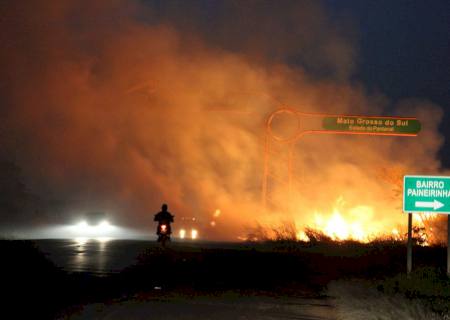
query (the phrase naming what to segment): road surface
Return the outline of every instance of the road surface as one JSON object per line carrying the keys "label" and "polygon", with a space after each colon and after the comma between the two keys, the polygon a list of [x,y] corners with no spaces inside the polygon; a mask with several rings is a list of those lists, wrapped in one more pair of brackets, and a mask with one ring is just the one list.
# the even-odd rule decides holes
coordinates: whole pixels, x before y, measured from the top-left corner
{"label": "road surface", "polygon": [[93,304],[85,306],[81,311],[66,318],[73,320],[92,319],[117,320],[121,319],[146,320],[152,319],[165,320],[226,320],[235,319],[244,320],[248,319],[265,320],[289,319],[294,320],[328,320],[335,319],[336,312],[331,300],[323,299],[295,297],[274,297],[253,295],[249,296],[244,296],[233,293],[227,293],[216,296],[198,296],[194,297],[173,295],[168,297],[126,300],[109,304]]}

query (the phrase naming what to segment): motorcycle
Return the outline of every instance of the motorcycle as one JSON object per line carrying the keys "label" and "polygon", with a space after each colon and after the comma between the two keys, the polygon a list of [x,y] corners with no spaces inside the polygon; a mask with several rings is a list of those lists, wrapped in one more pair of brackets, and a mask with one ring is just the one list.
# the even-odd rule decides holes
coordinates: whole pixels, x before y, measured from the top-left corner
{"label": "motorcycle", "polygon": [[158,239],[158,243],[159,241],[164,248],[166,244],[166,242],[170,241],[170,228],[168,225],[168,224],[163,223],[158,226],[158,232],[157,230]]}

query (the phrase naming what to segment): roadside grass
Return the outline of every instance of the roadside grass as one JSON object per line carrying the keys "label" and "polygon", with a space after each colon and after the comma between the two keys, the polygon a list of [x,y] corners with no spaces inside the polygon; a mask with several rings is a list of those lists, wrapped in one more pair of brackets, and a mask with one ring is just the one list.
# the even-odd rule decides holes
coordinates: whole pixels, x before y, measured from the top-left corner
{"label": "roadside grass", "polygon": [[433,311],[419,300],[413,299],[409,299],[402,294],[398,293],[394,294],[385,294],[374,288],[372,284],[367,281],[349,281],[341,280],[331,282],[328,286],[327,294],[334,298],[334,303],[337,309],[337,319],[341,320],[436,320],[449,319],[448,316]]}
{"label": "roadside grass", "polygon": [[409,299],[419,301],[431,310],[442,315],[446,315],[450,318],[449,313],[450,315],[450,280],[446,274],[442,269],[427,267],[423,267],[412,271],[409,277],[405,274],[398,274],[397,276],[380,281],[378,281],[377,286],[378,291],[391,295],[400,294]]}

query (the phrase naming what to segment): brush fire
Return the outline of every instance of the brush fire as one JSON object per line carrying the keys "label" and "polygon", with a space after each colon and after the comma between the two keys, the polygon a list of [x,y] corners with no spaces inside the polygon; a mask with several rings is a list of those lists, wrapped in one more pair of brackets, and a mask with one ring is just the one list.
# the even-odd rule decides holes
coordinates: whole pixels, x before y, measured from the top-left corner
{"label": "brush fire", "polygon": [[[407,241],[407,229],[405,224],[406,214],[400,213],[400,217],[395,217],[391,220],[379,221],[375,218],[376,214],[374,207],[361,205],[350,207],[342,197],[338,197],[330,213],[314,212],[310,215],[310,219],[306,222],[302,219],[286,219],[280,222],[270,221],[253,225],[247,235],[238,236],[238,239],[248,241],[265,241],[282,240],[306,242],[321,240],[332,241],[354,241],[364,243],[375,241]],[[441,243],[445,240],[445,218],[435,213],[415,213],[413,217],[413,237],[418,245],[425,246]]]}
{"label": "brush fire", "polygon": [[[424,172],[437,173],[442,169],[437,155],[443,139],[438,129],[443,114],[441,108],[425,100],[403,100],[392,102],[381,94],[372,94],[351,80],[354,73],[355,47],[351,36],[322,19],[299,19],[295,15],[283,17],[300,37],[288,40],[271,32],[263,32],[250,43],[236,36],[211,37],[206,30],[179,27],[176,22],[143,22],[139,1],[122,11],[121,1],[101,1],[99,5],[83,8],[75,1],[53,6],[48,4],[21,5],[21,23],[10,30],[7,17],[0,36],[10,46],[2,54],[2,68],[0,92],[8,109],[2,123],[2,132],[12,132],[16,138],[2,140],[3,153],[11,154],[27,176],[30,188],[41,200],[39,223],[50,223],[65,213],[96,208],[110,212],[117,224],[141,230],[153,229],[151,216],[165,201],[176,217],[174,227],[180,237],[225,240],[247,237],[247,226],[277,224],[281,221],[294,221],[298,228],[294,233],[302,240],[307,240],[306,228],[317,229],[336,241],[350,239],[365,242],[379,235],[402,237],[406,219],[400,209],[402,200],[395,195],[396,184],[377,177],[379,170],[400,167],[403,172]],[[273,144],[268,164],[270,171],[267,206],[261,205],[261,183],[265,168],[265,124],[269,115],[285,106],[305,113],[382,115],[399,114],[420,119],[423,129],[417,137],[402,137],[310,135],[288,146]],[[287,10],[309,17],[322,10],[313,2],[291,2],[294,8]],[[273,124],[282,132],[298,128],[307,129],[313,123],[286,119]],[[197,217],[202,224],[200,229],[176,225],[182,216]],[[302,64],[293,66],[278,59],[278,47],[284,48],[289,59],[298,56]],[[4,216],[8,223],[30,221],[25,214]],[[419,228],[429,226],[434,218],[414,220]],[[324,79],[311,76],[310,70],[326,70]],[[375,127],[386,122],[368,120],[360,125]],[[245,30],[247,21],[236,21],[236,30]],[[292,184],[287,188],[288,168],[292,173]],[[75,13],[80,16],[80,23],[69,20]],[[110,24],[110,16],[117,17],[118,24]],[[51,28],[36,21],[52,21]],[[283,43],[272,44],[274,38]],[[255,21],[251,25],[266,25]]]}

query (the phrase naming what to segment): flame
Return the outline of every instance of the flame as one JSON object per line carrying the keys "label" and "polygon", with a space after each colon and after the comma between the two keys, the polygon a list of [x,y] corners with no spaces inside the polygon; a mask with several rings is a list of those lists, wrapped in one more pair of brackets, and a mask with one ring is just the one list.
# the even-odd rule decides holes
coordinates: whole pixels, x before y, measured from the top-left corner
{"label": "flame", "polygon": [[349,238],[349,226],[345,220],[344,220],[339,212],[335,211],[332,216],[327,222],[326,226],[325,227],[326,234],[330,235],[331,237],[336,239],[336,238],[341,240]]}
{"label": "flame", "polygon": [[438,213],[428,212],[413,214],[413,227],[416,227],[416,237],[419,241],[419,244],[423,246],[428,246],[432,243],[436,241],[433,234],[433,229],[430,224],[432,221],[438,217]]}
{"label": "flame", "polygon": [[[355,206],[345,210],[346,204],[343,197],[339,197],[331,214],[327,215],[317,212],[314,215],[314,220],[311,226],[314,229],[322,232],[334,240],[340,241],[347,240],[354,240],[366,243],[377,237],[377,236],[390,234],[385,225],[378,221],[376,219],[375,209],[371,206],[363,205]],[[395,232],[392,229],[392,235],[399,235],[397,228]],[[304,236],[302,236],[296,238],[304,238]]]}
{"label": "flame", "polygon": [[332,214],[326,219],[322,214],[316,213],[315,216],[315,221],[314,228],[322,232],[334,240],[355,240],[363,242],[369,242],[371,238],[375,236],[378,230],[374,227],[370,225],[370,221],[367,221],[365,215],[373,212],[373,209],[369,207],[359,207],[357,211],[358,215],[351,220],[344,217],[340,211],[336,208],[334,209]]}
{"label": "flame", "polygon": [[429,212],[423,212],[425,213],[414,214],[413,216],[413,220],[418,223],[422,226],[426,225],[427,222],[432,220],[436,218],[438,215],[437,213]]}
{"label": "flame", "polygon": [[296,237],[298,241],[302,241],[309,242],[310,240],[310,239],[307,234],[303,231],[299,231],[296,236]]}
{"label": "flame", "polygon": [[[383,219],[379,208],[366,205],[349,206],[340,196],[336,202],[335,206],[330,214],[324,214],[317,211],[311,214],[311,219],[306,221],[298,219],[287,220],[283,221],[269,220],[264,223],[259,223],[245,235],[238,236],[238,240],[249,241],[295,240],[305,242],[326,240],[327,237],[335,241],[343,241],[348,240],[357,241],[363,243],[368,243],[375,240],[392,241],[406,241],[407,237],[407,225],[406,227],[407,216],[401,211],[393,211],[393,215],[388,219]],[[438,242],[433,234],[433,226],[436,221],[434,221],[439,215],[431,213],[413,215],[414,219],[413,230],[413,236],[417,244],[425,246]]]}
{"label": "flame", "polygon": [[395,228],[393,229],[392,230],[392,234],[395,235],[399,235],[399,231]]}
{"label": "flame", "polygon": [[[353,207],[344,211],[345,201],[340,197],[336,200],[336,205],[331,215],[325,215],[321,213],[315,212],[313,223],[308,227],[321,232],[332,239],[337,241],[350,240],[355,240],[360,242],[367,243],[378,237],[388,237],[395,240],[404,240],[406,236],[406,232],[405,227],[395,227],[391,226],[385,221],[378,221],[376,218],[376,213],[374,208],[370,206],[359,206]],[[433,229],[430,223],[439,216],[435,213],[421,213],[413,215],[413,223],[416,230],[415,236],[419,241],[419,245],[426,246],[433,242],[432,235]],[[306,241],[310,240],[307,234],[303,231],[299,231],[296,236],[297,240]],[[399,212],[399,215],[404,213]]]}

